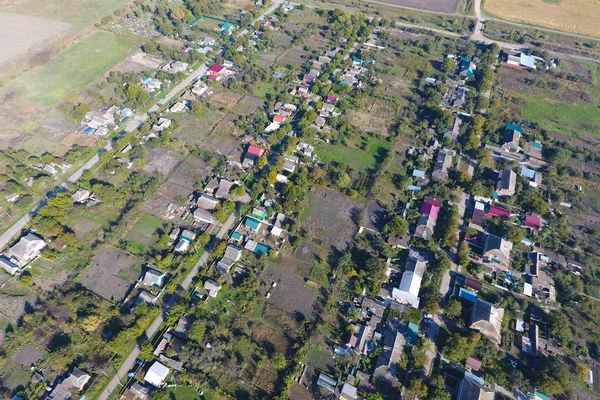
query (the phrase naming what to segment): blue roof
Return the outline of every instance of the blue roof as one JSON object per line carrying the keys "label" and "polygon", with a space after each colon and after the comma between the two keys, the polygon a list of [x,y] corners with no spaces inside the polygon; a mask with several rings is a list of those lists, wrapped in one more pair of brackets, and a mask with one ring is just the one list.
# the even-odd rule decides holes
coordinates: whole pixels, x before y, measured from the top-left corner
{"label": "blue roof", "polygon": [[148,77],[143,80],[144,83],[148,83],[152,81],[152,78],[150,77]]}
{"label": "blue roof", "polygon": [[244,225],[247,227],[256,231],[259,229],[261,222],[258,220],[254,218],[250,217],[246,217]]}
{"label": "blue roof", "polygon": [[475,302],[477,299],[477,294],[473,292],[463,289],[465,288],[460,288],[459,295],[459,297],[464,299],[470,302],[475,303]]}
{"label": "blue roof", "polygon": [[531,180],[535,179],[536,173],[536,171],[532,169],[525,167],[523,167],[522,166],[520,175],[528,178]]}
{"label": "blue roof", "polygon": [[355,57],[353,59],[353,63],[362,64],[363,60],[359,58]]}
{"label": "blue roof", "polygon": [[416,168],[413,172],[412,176],[420,178],[424,178],[426,172],[422,170],[417,170]]}
{"label": "blue roof", "polygon": [[222,27],[223,30],[228,30],[232,28],[233,26],[233,24],[226,22],[228,23],[223,24]]}
{"label": "blue roof", "polygon": [[408,185],[407,188],[407,190],[415,192],[417,192],[421,190],[421,187],[420,186],[412,185]]}
{"label": "blue roof", "polygon": [[239,241],[242,237],[242,235],[238,232],[233,232],[231,236],[233,240]]}
{"label": "blue roof", "polygon": [[85,132],[87,133],[91,133],[95,130],[93,128],[89,127],[86,129],[85,128]]}
{"label": "blue roof", "polygon": [[409,322],[407,331],[404,334],[407,344],[412,345],[414,345],[416,341],[418,335],[418,331],[419,329],[417,325],[411,322]]}
{"label": "blue roof", "polygon": [[268,253],[269,249],[270,248],[262,244],[257,244],[253,251],[256,254],[260,255]]}
{"label": "blue roof", "polygon": [[537,397],[543,400],[550,400],[550,396],[547,395],[540,391],[536,389],[535,392],[536,397]]}
{"label": "blue roof", "polygon": [[533,147],[539,149],[541,149],[542,146],[540,142],[536,141],[533,143]]}
{"label": "blue roof", "polygon": [[506,129],[507,130],[512,130],[517,131],[522,134],[523,130],[522,126],[516,124],[508,123],[507,122]]}

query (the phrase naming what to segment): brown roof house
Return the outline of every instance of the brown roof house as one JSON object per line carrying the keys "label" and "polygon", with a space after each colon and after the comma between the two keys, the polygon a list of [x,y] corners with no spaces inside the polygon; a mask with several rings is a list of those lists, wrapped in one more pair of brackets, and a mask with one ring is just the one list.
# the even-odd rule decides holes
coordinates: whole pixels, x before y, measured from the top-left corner
{"label": "brown roof house", "polygon": [[43,239],[31,232],[21,238],[18,243],[11,247],[9,251],[9,255],[17,259],[22,267],[24,266],[38,257],[46,246],[46,244]]}
{"label": "brown roof house", "polygon": [[499,173],[497,184],[496,187],[496,191],[499,196],[511,196],[515,193],[515,189],[517,176],[515,172],[511,170],[504,170]]}
{"label": "brown roof house", "polygon": [[496,267],[503,270],[509,270],[511,263],[510,258],[512,247],[512,243],[500,237],[494,235],[488,234],[484,244],[483,259],[491,263]]}
{"label": "brown roof house", "polygon": [[479,299],[477,299],[472,310],[470,324],[470,328],[488,337],[493,342],[500,345],[501,339],[501,327],[504,314],[504,308],[497,307],[490,303]]}

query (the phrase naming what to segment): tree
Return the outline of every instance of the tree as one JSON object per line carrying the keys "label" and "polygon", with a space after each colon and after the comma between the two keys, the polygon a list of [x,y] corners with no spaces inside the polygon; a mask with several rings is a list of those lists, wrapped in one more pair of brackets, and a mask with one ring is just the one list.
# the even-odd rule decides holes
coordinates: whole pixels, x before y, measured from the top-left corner
{"label": "tree", "polygon": [[444,378],[439,374],[435,374],[430,380],[429,386],[428,397],[429,400],[450,400],[452,396],[447,392],[445,387]]}
{"label": "tree", "polygon": [[478,343],[481,338],[480,334],[476,334],[468,336],[464,336],[455,332],[448,339],[444,347],[442,352],[448,360],[458,363],[464,362],[467,358],[473,354]]}
{"label": "tree", "polygon": [[201,115],[201,114],[204,110],[204,106],[202,102],[195,100],[191,102],[191,110],[193,114],[193,115],[197,117]]}
{"label": "tree", "polygon": [[442,72],[447,73],[451,73],[455,71],[457,67],[457,66],[456,62],[452,59],[447,57],[442,66]]}
{"label": "tree", "polygon": [[99,316],[95,315],[91,315],[85,318],[84,318],[82,323],[82,327],[86,332],[90,333],[96,331],[102,322],[102,320]]}
{"label": "tree", "polygon": [[188,332],[188,338],[194,341],[199,343],[203,341],[205,336],[206,329],[206,325],[202,321],[196,320],[192,325]]}
{"label": "tree", "polygon": [[464,267],[465,267],[469,264],[470,260],[470,248],[466,240],[462,240],[458,248],[457,257],[458,264]]}
{"label": "tree", "polygon": [[559,339],[561,343],[566,343],[570,341],[572,335],[569,318],[559,310],[555,310],[550,313],[548,320],[548,326],[550,334],[554,335]]}
{"label": "tree", "polygon": [[462,303],[454,298],[451,298],[448,302],[444,308],[444,314],[449,318],[453,320],[457,319],[458,318],[462,315]]}
{"label": "tree", "polygon": [[508,226],[507,233],[507,240],[513,243],[519,243],[524,237],[525,236],[523,230],[518,227],[511,224]]}
{"label": "tree", "polygon": [[418,378],[414,378],[410,383],[406,389],[406,392],[410,394],[413,399],[420,398],[424,398],[426,397],[428,393],[428,389],[421,379]]}
{"label": "tree", "polygon": [[408,224],[406,220],[396,214],[384,227],[384,233],[392,236],[403,237],[408,231]]}

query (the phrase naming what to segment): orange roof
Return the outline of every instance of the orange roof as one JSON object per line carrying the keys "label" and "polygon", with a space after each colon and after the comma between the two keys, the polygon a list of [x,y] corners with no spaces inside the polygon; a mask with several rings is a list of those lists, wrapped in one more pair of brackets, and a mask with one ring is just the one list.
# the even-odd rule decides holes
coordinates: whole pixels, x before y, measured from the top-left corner
{"label": "orange roof", "polygon": [[276,114],[273,118],[273,122],[276,123],[280,124],[284,122],[286,118],[285,116],[277,115]]}

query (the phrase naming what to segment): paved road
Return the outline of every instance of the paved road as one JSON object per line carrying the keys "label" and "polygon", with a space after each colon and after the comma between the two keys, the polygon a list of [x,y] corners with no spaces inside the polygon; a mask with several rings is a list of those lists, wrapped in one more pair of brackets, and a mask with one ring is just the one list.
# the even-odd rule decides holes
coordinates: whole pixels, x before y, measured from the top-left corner
{"label": "paved road", "polygon": [[[128,372],[135,366],[135,362],[140,353],[140,349],[137,345],[128,356],[123,363],[116,374],[105,389],[98,398],[98,400],[107,400],[112,392],[121,384],[121,380],[126,377]],[[163,311],[153,322],[148,328],[145,333],[147,338],[152,338],[164,322],[164,316],[173,305],[179,299],[179,295],[172,296],[169,302],[164,305]],[[202,256],[190,271],[181,284],[182,290],[179,292],[185,292],[190,286],[194,277],[196,277],[201,267],[205,265],[210,256],[210,252],[205,252]],[[233,213],[220,229],[216,236],[220,239],[224,237],[237,219]]]}

